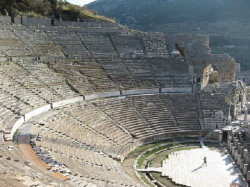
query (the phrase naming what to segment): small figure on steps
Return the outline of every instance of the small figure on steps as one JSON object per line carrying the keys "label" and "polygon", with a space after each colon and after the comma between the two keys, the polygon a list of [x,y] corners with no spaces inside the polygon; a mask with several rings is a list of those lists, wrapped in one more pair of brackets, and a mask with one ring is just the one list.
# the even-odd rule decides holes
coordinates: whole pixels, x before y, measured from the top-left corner
{"label": "small figure on steps", "polygon": [[207,160],[205,156],[203,160],[204,161],[203,164],[206,164],[207,167]]}

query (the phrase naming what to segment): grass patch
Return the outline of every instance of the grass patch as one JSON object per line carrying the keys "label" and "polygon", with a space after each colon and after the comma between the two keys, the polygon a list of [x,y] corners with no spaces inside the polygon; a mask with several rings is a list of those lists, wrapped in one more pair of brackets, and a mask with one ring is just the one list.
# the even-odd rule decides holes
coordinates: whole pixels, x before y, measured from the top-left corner
{"label": "grass patch", "polygon": [[138,173],[143,181],[148,185],[151,187],[154,187],[154,185],[153,185],[149,182],[147,177],[146,177],[144,173],[140,172],[138,172]]}
{"label": "grass patch", "polygon": [[144,155],[139,158],[137,165],[139,169],[141,168],[145,160],[151,155],[161,150],[163,150],[167,148],[171,148],[172,147],[180,145],[178,144],[176,145],[169,145],[161,147],[158,147],[150,151],[147,151]]}
{"label": "grass patch", "polygon": [[[172,140],[166,140],[168,141],[164,141],[156,143],[148,144],[144,146],[139,147],[133,151],[129,153],[127,157],[124,159],[123,163],[124,167],[128,172],[129,174],[134,176],[135,178],[135,175],[132,169],[134,161],[140,154],[144,152],[144,153],[138,160],[136,169],[146,168],[144,167],[147,165],[150,167],[161,167],[162,165],[163,160],[167,159],[169,154],[173,152],[184,150],[188,150],[196,148],[199,148],[199,143],[193,143],[193,144],[189,146],[184,143],[173,142]],[[170,178],[161,176],[161,173],[154,173],[150,172],[151,175],[159,182],[164,185],[168,187],[178,187],[183,185],[181,185],[175,184]],[[140,179],[150,186],[154,186],[155,185],[151,184],[150,180],[147,176],[146,173],[140,172],[136,172],[140,175]]]}

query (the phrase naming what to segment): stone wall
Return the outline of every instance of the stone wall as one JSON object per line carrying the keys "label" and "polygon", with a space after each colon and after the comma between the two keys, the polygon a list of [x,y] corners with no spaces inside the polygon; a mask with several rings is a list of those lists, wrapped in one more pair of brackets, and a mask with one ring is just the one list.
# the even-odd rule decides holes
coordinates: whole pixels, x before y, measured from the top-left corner
{"label": "stone wall", "polygon": [[11,24],[11,17],[9,16],[0,16],[0,25],[6,25]]}
{"label": "stone wall", "polygon": [[67,27],[81,27],[98,28],[109,28],[116,27],[120,27],[122,26],[116,23],[106,22],[95,21],[81,22],[64,21],[54,21],[54,26]]}
{"label": "stone wall", "polygon": [[107,92],[95,94],[87,95],[84,96],[85,101],[86,100],[91,100],[101,98],[111,97],[120,96],[120,91],[116,91],[112,92]]}
{"label": "stone wall", "polygon": [[14,23],[17,25],[21,25],[22,24],[21,19],[23,18],[19,17],[15,17],[14,19]]}
{"label": "stone wall", "polygon": [[211,68],[211,64],[209,64],[204,70],[203,77],[202,75],[203,78],[201,84],[201,89],[202,89],[207,85],[209,81],[209,77],[211,70],[212,66]]}
{"label": "stone wall", "polygon": [[21,116],[16,122],[13,127],[11,131],[10,138],[13,139],[13,137],[16,131],[24,122],[24,117]]}
{"label": "stone wall", "polygon": [[51,19],[42,18],[44,19],[38,18],[26,18],[22,17],[22,25],[27,26],[41,26],[50,27],[51,25]]}
{"label": "stone wall", "polygon": [[65,105],[74,103],[83,101],[83,97],[81,96],[79,97],[78,97],[67,99],[57,102],[52,103],[52,109],[57,108],[61,106],[64,106]]}
{"label": "stone wall", "polygon": [[[210,54],[209,41],[209,37],[204,35],[186,35],[166,34],[165,37],[167,48],[170,52],[171,51],[177,48],[181,49],[184,53],[184,57],[187,61],[189,65],[194,65],[194,84],[199,84],[199,88],[207,86],[203,83],[207,83],[206,77],[204,77],[204,69],[210,65],[216,67],[218,72],[219,78],[218,76],[219,82],[235,81],[235,75],[236,63],[234,59],[227,54]],[[200,79],[201,84],[196,81],[197,78],[201,78]]]}
{"label": "stone wall", "polygon": [[25,120],[26,121],[37,115],[50,110],[51,109],[51,105],[47,104],[49,105],[46,105],[42,107],[40,107],[30,112],[25,114],[24,116]]}
{"label": "stone wall", "polygon": [[162,88],[161,91],[163,93],[191,93],[192,92],[192,88],[190,87],[185,87],[181,88]]}
{"label": "stone wall", "polygon": [[128,90],[122,90],[121,96],[122,95],[130,95],[145,94],[150,94],[159,93],[159,89],[157,88],[153,89],[142,89]]}

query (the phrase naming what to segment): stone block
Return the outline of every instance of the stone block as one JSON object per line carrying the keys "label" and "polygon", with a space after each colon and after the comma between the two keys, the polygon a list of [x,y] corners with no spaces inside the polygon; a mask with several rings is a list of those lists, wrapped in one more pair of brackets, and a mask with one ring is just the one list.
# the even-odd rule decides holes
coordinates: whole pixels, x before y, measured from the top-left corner
{"label": "stone block", "polygon": [[240,161],[240,169],[243,173],[244,161],[242,158]]}
{"label": "stone block", "polygon": [[240,167],[241,159],[241,154],[238,154],[237,162],[236,162],[238,167]]}
{"label": "stone block", "polygon": [[247,174],[248,164],[244,164],[243,169],[243,175],[246,176]]}

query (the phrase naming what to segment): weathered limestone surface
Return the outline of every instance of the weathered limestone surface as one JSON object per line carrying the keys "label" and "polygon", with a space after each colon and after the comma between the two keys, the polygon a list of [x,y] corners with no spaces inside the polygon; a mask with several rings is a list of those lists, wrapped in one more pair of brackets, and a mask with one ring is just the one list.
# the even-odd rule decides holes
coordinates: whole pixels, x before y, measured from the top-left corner
{"label": "weathered limestone surface", "polygon": [[42,107],[40,107],[24,115],[25,119],[25,121],[26,121],[37,115],[50,110],[51,109],[51,105],[47,104],[49,105],[46,105]]}
{"label": "weathered limestone surface", "polygon": [[146,94],[150,94],[159,93],[159,89],[157,88],[153,89],[143,89],[129,90],[122,90],[121,93],[123,95],[131,95]]}
{"label": "weathered limestone surface", "polygon": [[79,97],[77,97],[63,100],[58,102],[52,103],[52,108],[54,109],[55,108],[59,108],[57,107],[63,106],[69,104],[75,103],[83,101],[83,97],[81,96]]}
{"label": "weathered limestone surface", "polygon": [[102,98],[111,97],[120,96],[120,91],[115,91],[113,92],[107,92],[94,94],[88,95],[84,95],[84,100],[90,100]]}
{"label": "weathered limestone surface", "polygon": [[23,17],[22,20],[22,25],[27,26],[43,26],[50,27],[51,25],[51,19],[47,19],[35,18],[27,18]]}

